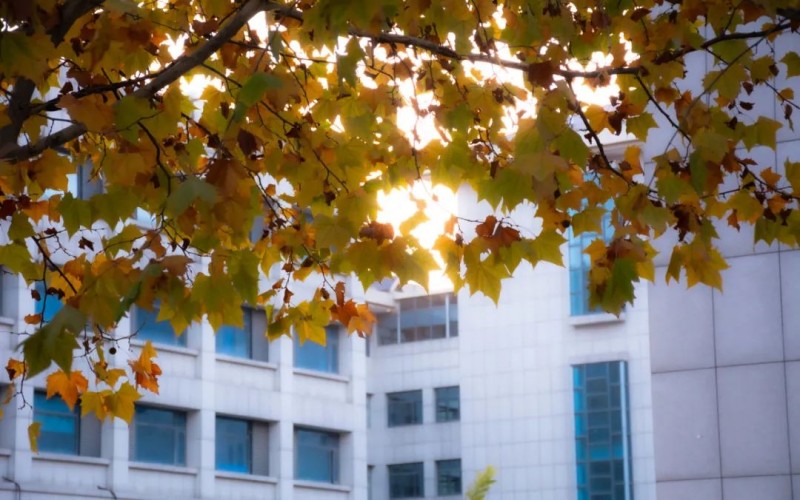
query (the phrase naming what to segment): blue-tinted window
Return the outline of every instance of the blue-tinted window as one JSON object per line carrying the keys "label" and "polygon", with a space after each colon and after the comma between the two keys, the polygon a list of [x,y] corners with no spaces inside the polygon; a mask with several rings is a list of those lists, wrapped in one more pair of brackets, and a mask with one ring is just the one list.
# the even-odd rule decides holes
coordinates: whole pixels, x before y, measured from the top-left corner
{"label": "blue-tinted window", "polygon": [[457,300],[455,294],[444,294],[428,295],[398,300],[398,313],[382,315],[378,320],[377,330],[378,344],[383,345],[412,342],[458,336],[458,315]]}
{"label": "blue-tinted window", "polygon": [[403,498],[424,497],[424,470],[423,463],[417,463],[397,464],[388,466],[389,478],[389,497],[392,499]]}
{"label": "blue-tinted window", "polygon": [[187,346],[187,336],[185,331],[178,336],[169,321],[158,321],[157,318],[159,314],[159,307],[156,303],[151,311],[140,307],[135,307],[134,318],[134,329],[137,339],[144,341],[150,340],[154,343],[165,345]]}
{"label": "blue-tinted window", "polygon": [[338,347],[339,341],[338,329],[333,326],[326,327],[326,345],[324,346],[312,341],[301,342],[295,335],[295,342],[294,361],[295,367],[329,373],[338,373],[339,369],[339,351]]}
{"label": "blue-tinted window", "polygon": [[186,412],[136,405],[131,438],[133,442],[131,448],[132,460],[141,462],[182,466],[186,465]]}
{"label": "blue-tinted window", "polygon": [[335,433],[301,428],[297,428],[295,432],[296,454],[296,479],[327,483],[339,483],[339,435]]}
{"label": "blue-tinted window", "polygon": [[38,300],[35,301],[34,312],[37,314],[42,314],[42,319],[46,322],[50,322],[53,318],[63,306],[63,304],[57,294],[47,294],[45,284],[41,281],[37,281],[35,285],[35,289],[39,296]]}
{"label": "blue-tinted window", "polygon": [[36,391],[34,395],[34,421],[41,423],[38,444],[40,451],[74,455],[79,455],[80,437],[80,411],[77,405],[71,410],[61,398],[57,395],[48,399],[44,392]]}
{"label": "blue-tinted window", "polygon": [[436,412],[436,422],[458,421],[460,418],[460,390],[458,385],[453,387],[435,388]]}
{"label": "blue-tinted window", "polygon": [[243,327],[237,327],[229,325],[223,325],[216,333],[216,351],[219,353],[242,358],[252,358],[252,309],[248,308],[243,308]]}
{"label": "blue-tinted window", "polygon": [[568,233],[568,253],[570,288],[570,307],[571,315],[576,316],[591,314],[601,312],[600,308],[590,308],[589,303],[589,273],[591,266],[591,258],[583,251],[592,243],[601,237],[607,243],[613,238],[614,229],[611,223],[611,212],[613,208],[613,201],[608,201],[605,206],[606,212],[601,219],[602,234],[587,232],[575,236],[571,228]]}
{"label": "blue-tinted window", "polygon": [[616,361],[573,366],[576,448],[578,500],[628,500],[632,498],[630,448],[630,439],[627,388],[627,366],[625,362]]}
{"label": "blue-tinted window", "polygon": [[455,459],[453,460],[442,460],[436,462],[437,486],[437,493],[439,496],[460,495],[462,490],[462,484],[461,459]]}
{"label": "blue-tinted window", "polygon": [[414,391],[409,391],[390,393],[387,394],[387,405],[388,425],[389,427],[418,424],[422,423],[422,390],[416,390]]}
{"label": "blue-tinted window", "polygon": [[223,417],[216,417],[216,470],[244,473],[252,473],[252,428],[251,423],[245,420]]}

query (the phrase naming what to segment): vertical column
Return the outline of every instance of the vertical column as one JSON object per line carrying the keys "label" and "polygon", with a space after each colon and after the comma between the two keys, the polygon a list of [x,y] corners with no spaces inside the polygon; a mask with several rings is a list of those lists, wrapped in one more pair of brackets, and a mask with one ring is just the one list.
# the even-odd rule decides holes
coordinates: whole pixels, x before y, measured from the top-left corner
{"label": "vertical column", "polygon": [[367,474],[367,422],[366,383],[366,344],[364,340],[354,334],[344,345],[349,347],[344,354],[348,357],[349,372],[344,373],[350,377],[349,388],[350,392],[349,396],[354,414],[352,435],[349,441],[351,457],[349,461],[342,460],[342,467],[353,467],[349,474],[350,480],[349,484],[352,488],[350,499],[362,499],[367,498],[367,487],[368,483]]}
{"label": "vertical column", "polygon": [[[4,432],[10,431],[9,447],[12,451],[9,467],[9,477],[18,483],[23,483],[32,479],[32,455],[27,430],[32,421],[32,408],[34,393],[32,384],[28,383],[23,386],[23,396],[28,405],[21,409],[22,400],[16,399],[4,407],[5,414],[4,419],[8,420],[8,427],[2,427]],[[2,285],[11,285],[4,289],[4,306],[9,306],[5,311],[14,321],[12,332],[32,332],[32,328],[21,319],[34,312],[34,305],[27,286],[22,278],[16,275],[4,276]],[[10,335],[9,346],[10,352],[14,352],[23,338],[19,335]],[[20,389],[19,378],[16,382],[16,389]],[[21,359],[18,354],[14,358]]]}
{"label": "vertical column", "polygon": [[[129,478],[129,463],[131,455],[131,445],[130,440],[131,436],[129,423],[117,418],[103,422],[101,434],[101,456],[110,460],[110,465],[108,471],[108,486],[114,493],[131,489]],[[124,368],[130,352],[130,345],[127,340],[121,342],[116,354],[108,355],[111,365]],[[123,317],[117,325],[117,331],[122,337],[131,334],[132,327],[129,317]]]}
{"label": "vertical column", "polygon": [[277,467],[273,475],[278,479],[277,496],[278,500],[293,500],[293,493],[295,451],[294,447],[293,382],[294,372],[293,340],[287,337],[272,342],[271,347],[278,352],[275,360],[278,364],[278,387],[280,392],[281,408],[281,415],[277,425],[277,430],[271,434],[277,437],[277,442],[272,445],[277,452]]}
{"label": "vertical column", "polygon": [[216,419],[215,382],[216,348],[214,331],[207,322],[203,321],[200,325],[196,325],[190,333],[196,334],[195,345],[199,347],[198,372],[201,383],[200,404],[200,409],[197,415],[197,424],[194,428],[195,434],[189,438],[194,441],[198,456],[196,465],[199,469],[197,487],[200,498],[215,498],[215,439]]}

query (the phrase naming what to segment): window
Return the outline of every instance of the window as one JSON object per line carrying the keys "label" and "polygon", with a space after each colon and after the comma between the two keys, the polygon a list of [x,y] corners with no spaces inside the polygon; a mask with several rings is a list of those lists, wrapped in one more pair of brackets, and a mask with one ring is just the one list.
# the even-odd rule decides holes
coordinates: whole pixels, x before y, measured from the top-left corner
{"label": "window", "polygon": [[216,353],[236,357],[256,360],[265,362],[269,360],[269,343],[264,334],[266,330],[266,317],[264,311],[243,307],[243,328],[227,325],[223,325],[216,333]]}
{"label": "window", "polygon": [[632,476],[631,472],[626,363],[620,361],[579,365],[573,367],[575,422],[578,500],[620,500],[632,498]]}
{"label": "window", "polygon": [[217,416],[216,421],[216,442],[215,446],[216,456],[216,470],[235,472],[248,474],[252,472],[252,428],[249,421]]}
{"label": "window", "polygon": [[396,392],[387,394],[387,401],[388,427],[417,424],[422,424],[422,390],[416,390],[414,391]]}
{"label": "window", "polygon": [[367,486],[368,490],[368,500],[374,500],[373,490],[374,484],[373,486],[374,480],[373,476],[374,474],[374,465],[368,465],[367,474],[368,472],[368,482]]}
{"label": "window", "polygon": [[590,308],[589,303],[588,277],[591,264],[590,256],[583,251],[599,237],[608,243],[613,236],[614,229],[611,223],[611,211],[613,207],[613,201],[608,201],[605,207],[606,211],[601,220],[602,234],[591,232],[586,232],[579,235],[574,235],[571,227],[568,233],[568,249],[570,292],[570,310],[573,317],[601,312],[600,308]]}
{"label": "window", "polygon": [[423,463],[419,462],[417,463],[397,464],[388,466],[389,478],[389,497],[392,499],[401,498],[424,497],[424,472]]}
{"label": "window", "polygon": [[458,322],[457,295],[448,293],[402,299],[398,301],[397,313],[384,315],[379,318],[378,325],[378,345],[384,345],[412,342],[458,336]]}
{"label": "window", "polygon": [[146,406],[136,405],[131,436],[131,459],[140,462],[182,466],[186,466],[186,413],[182,411],[163,409]]}
{"label": "window", "polygon": [[295,433],[296,455],[296,479],[327,483],[339,483],[339,435],[335,433],[302,428],[296,428]]}
{"label": "window", "polygon": [[48,399],[43,391],[35,391],[34,396],[34,421],[41,423],[38,445],[41,451],[74,455],[80,455],[80,410],[77,404],[71,411],[63,400],[57,395]]}
{"label": "window", "polygon": [[459,386],[435,388],[436,412],[436,422],[443,422],[456,421],[460,420],[460,390]]}
{"label": "window", "polygon": [[137,338],[143,341],[149,340],[155,343],[164,345],[187,346],[187,337],[186,332],[176,333],[169,321],[158,321],[157,318],[159,314],[159,304],[154,304],[153,309],[149,311],[140,307],[136,307],[133,314],[134,326],[134,330]]}
{"label": "window", "polygon": [[324,346],[312,341],[301,342],[295,334],[295,349],[294,353],[295,357],[294,361],[295,367],[311,370],[330,373],[338,373],[339,369],[338,336],[338,328],[333,326],[326,327],[326,345]]}
{"label": "window", "polygon": [[437,493],[439,496],[460,495],[462,491],[461,459],[454,459],[452,460],[442,460],[436,462],[437,486]]}
{"label": "window", "polygon": [[35,300],[35,306],[34,310],[35,314],[42,314],[43,321],[48,322],[52,320],[54,316],[58,313],[63,306],[57,291],[53,289],[51,293],[47,293],[47,289],[43,281],[37,281],[35,285],[35,290],[38,295],[38,299]]}

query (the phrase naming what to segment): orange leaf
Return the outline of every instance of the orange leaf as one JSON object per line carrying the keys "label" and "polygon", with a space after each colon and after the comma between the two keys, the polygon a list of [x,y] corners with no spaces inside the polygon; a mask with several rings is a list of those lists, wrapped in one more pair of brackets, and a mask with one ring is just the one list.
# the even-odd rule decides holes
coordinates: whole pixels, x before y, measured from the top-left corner
{"label": "orange leaf", "polygon": [[159,394],[158,376],[163,373],[158,364],[152,362],[151,358],[157,357],[157,352],[153,347],[151,342],[147,341],[140,354],[139,359],[128,362],[135,374],[135,378],[136,388],[141,387],[154,393]]}
{"label": "orange leaf", "polygon": [[14,380],[16,378],[20,376],[24,376],[27,371],[27,366],[25,362],[10,358],[7,363],[6,369],[10,380]]}
{"label": "orange leaf", "polygon": [[24,319],[25,323],[31,325],[36,325],[40,324],[42,319],[42,314],[40,313],[36,313],[38,314],[30,314],[25,316]]}
{"label": "orange leaf", "polygon": [[74,370],[68,376],[64,371],[58,370],[47,377],[46,385],[47,391],[47,399],[58,393],[72,411],[81,393],[85,392],[88,387],[88,381],[80,371]]}

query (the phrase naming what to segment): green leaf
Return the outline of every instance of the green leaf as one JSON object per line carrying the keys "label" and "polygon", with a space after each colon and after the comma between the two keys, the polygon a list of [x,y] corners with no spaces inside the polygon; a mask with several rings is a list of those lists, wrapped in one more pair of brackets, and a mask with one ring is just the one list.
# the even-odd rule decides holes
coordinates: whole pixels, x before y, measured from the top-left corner
{"label": "green leaf", "polygon": [[259,258],[248,249],[233,252],[228,261],[228,272],[234,287],[239,293],[243,300],[255,305],[258,293],[258,284],[259,274],[258,269],[260,262]]}
{"label": "green leaf", "polygon": [[59,203],[58,207],[61,214],[64,226],[70,236],[74,235],[81,227],[87,228],[91,226],[92,222],[91,206],[89,202],[74,197],[71,193],[67,192]]}
{"label": "green leaf", "polygon": [[536,257],[536,261],[546,261],[561,266],[563,265],[563,258],[560,248],[566,241],[562,234],[553,229],[548,229],[541,232],[533,241],[532,245]]}
{"label": "green leaf", "polygon": [[114,111],[116,126],[120,134],[129,141],[135,142],[138,136],[139,129],[136,124],[142,119],[149,116],[155,115],[155,111],[151,109],[148,100],[143,98],[128,95],[124,97],[114,105]]}
{"label": "green leaf", "polygon": [[71,370],[71,366],[73,358],[73,349],[79,347],[76,337],[85,327],[87,318],[84,314],[67,304],[62,307],[51,320],[22,343],[25,359],[28,364],[29,376],[33,376],[46,370],[53,362],[68,374]]}
{"label": "green leaf", "polygon": [[34,230],[27,215],[21,212],[17,212],[12,217],[11,223],[9,227],[7,235],[10,240],[22,241],[24,239],[34,235]]}
{"label": "green leaf", "polygon": [[217,194],[215,187],[200,178],[193,176],[188,176],[173,192],[167,200],[167,209],[172,215],[176,217],[184,213],[192,204],[197,198],[210,204],[216,200]]}
{"label": "green leaf", "polygon": [[780,62],[787,66],[787,70],[786,77],[792,77],[800,75],[800,55],[794,50],[790,50],[783,57]]}
{"label": "green leaf", "polygon": [[243,84],[238,93],[234,112],[232,116],[232,122],[236,123],[243,119],[247,109],[251,107],[261,100],[267,90],[274,89],[280,89],[283,85],[283,81],[278,77],[270,73],[262,72],[256,72]]}

